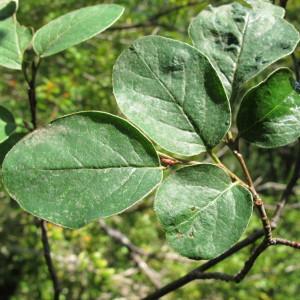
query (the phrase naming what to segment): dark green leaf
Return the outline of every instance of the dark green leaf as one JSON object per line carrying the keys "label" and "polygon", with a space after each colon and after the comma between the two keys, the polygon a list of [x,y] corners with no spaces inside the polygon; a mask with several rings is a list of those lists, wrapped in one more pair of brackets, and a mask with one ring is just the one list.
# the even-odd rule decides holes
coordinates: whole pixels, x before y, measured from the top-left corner
{"label": "dark green leaf", "polygon": [[0,164],[1,166],[3,162],[6,155],[12,148],[18,142],[24,137],[27,135],[25,133],[21,133],[17,132],[9,136],[4,142],[0,143]]}
{"label": "dark green leaf", "polygon": [[23,209],[45,220],[70,228],[78,228],[100,217],[106,217],[119,213],[133,205],[151,192],[161,182],[162,172],[157,155],[152,145],[137,129],[121,118],[106,113],[96,112],[83,112],[64,117],[57,120],[44,129],[37,130],[23,139],[7,155],[3,164],[3,173],[4,183],[11,197],[17,201]]}
{"label": "dark green leaf", "polygon": [[294,89],[294,80],[291,72],[287,69],[279,69],[272,74],[269,78],[248,92],[244,98],[241,105],[237,120],[239,131],[239,135],[248,141],[264,148],[273,148],[283,146],[293,142],[300,136],[300,95]]}
{"label": "dark green leaf", "polygon": [[249,9],[237,3],[222,6],[215,8],[211,6],[202,12],[192,21],[189,32],[194,44],[203,54],[207,55],[219,74],[226,89],[228,97],[235,96],[242,85],[273,63],[293,52],[299,41],[299,34],[293,26],[283,19],[284,10],[263,1],[256,1],[253,9]]}
{"label": "dark green leaf", "polygon": [[5,108],[1,106],[0,107],[0,143],[4,142],[11,134],[15,131],[16,127],[15,121],[13,116],[12,113]]}
{"label": "dark green leaf", "polygon": [[157,193],[155,201],[155,210],[160,221],[166,233],[167,240],[174,249],[182,255],[194,259],[208,259],[213,258],[223,253],[238,241],[248,224],[252,211],[252,197],[249,191],[235,183],[232,183],[229,177],[223,170],[216,166],[207,164],[183,168],[174,174],[170,175],[160,187]]}
{"label": "dark green leaf", "polygon": [[11,69],[15,69],[20,70],[22,66],[23,56],[24,52],[29,45],[32,37],[31,32],[28,28],[20,25],[16,20],[15,16],[14,16],[0,22],[0,65]]}
{"label": "dark green leaf", "polygon": [[16,11],[18,7],[18,1],[0,0],[0,21],[12,16]]}
{"label": "dark green leaf", "polygon": [[33,43],[34,48],[37,54],[43,57],[49,56],[60,52],[72,46],[76,45],[93,37],[102,32],[116,22],[123,13],[124,8],[118,5],[110,4],[103,4],[83,8],[69,13],[58,18],[52,21],[37,31],[34,36]]}
{"label": "dark green leaf", "polygon": [[222,85],[215,71],[207,59],[199,51],[185,43],[157,36],[148,36],[138,40],[127,50],[122,53],[115,66],[113,76],[114,93],[121,111],[133,122],[146,132],[149,137],[164,149],[177,155],[190,156],[203,152],[219,143],[230,127],[230,108]]}

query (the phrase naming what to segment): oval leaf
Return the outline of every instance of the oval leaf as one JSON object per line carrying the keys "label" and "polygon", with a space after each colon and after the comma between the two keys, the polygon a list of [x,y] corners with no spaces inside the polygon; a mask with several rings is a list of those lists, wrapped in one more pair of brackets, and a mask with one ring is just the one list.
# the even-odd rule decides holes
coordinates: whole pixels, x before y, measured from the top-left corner
{"label": "oval leaf", "polygon": [[171,153],[184,156],[191,156],[199,154],[218,144],[229,129],[230,123],[230,108],[222,85],[215,71],[206,58],[196,49],[184,43],[157,36],[148,36],[138,40],[127,50],[122,53],[114,67],[113,78],[114,93],[121,111],[133,122],[141,128],[154,141],[160,146]]}
{"label": "oval leaf", "polygon": [[5,108],[1,106],[0,107],[0,143],[4,142],[15,130],[16,128],[15,120],[11,112],[9,111]]}
{"label": "oval leaf", "polygon": [[183,168],[174,174],[170,175],[160,187],[157,193],[155,201],[155,210],[160,221],[166,233],[167,240],[174,249],[182,255],[194,259],[208,259],[213,258],[223,253],[238,241],[248,224],[252,211],[252,197],[249,191],[235,183],[232,183],[227,174],[221,169],[215,165],[203,164],[195,166]]}
{"label": "oval leaf", "polygon": [[125,9],[121,6],[112,4],[104,4],[102,5],[98,5],[87,7],[71,12],[52,21],[38,30],[34,36],[33,45],[35,52],[42,57],[46,57],[60,52],[64,50],[87,40],[102,32],[116,22],[123,13]]}
{"label": "oval leaf", "polygon": [[107,217],[121,212],[130,207],[150,193],[161,182],[162,172],[157,155],[152,145],[137,129],[121,118],[106,113],[96,112],[83,112],[64,117],[57,120],[44,129],[37,130],[23,139],[7,155],[3,164],[3,173],[4,183],[11,197],[17,201],[22,208],[34,215],[51,222],[70,228],[78,228],[100,217]]}
{"label": "oval leaf", "polygon": [[11,17],[0,22],[0,65],[7,68],[20,70],[22,67],[23,55],[25,51],[28,47],[31,41],[32,36],[31,31],[27,28],[21,25],[16,21],[15,17]]}
{"label": "oval leaf", "polygon": [[286,145],[293,142],[300,137],[300,94],[294,90],[294,80],[291,72],[287,69],[280,69],[271,74],[269,78],[248,92],[243,99],[239,112],[237,120],[239,135],[248,141],[264,148],[274,148]]}
{"label": "oval leaf", "polygon": [[190,35],[196,48],[209,57],[223,82],[229,98],[234,91],[233,99],[243,84],[258,74],[271,64],[293,52],[300,39],[299,34],[293,26],[283,19],[283,10],[276,8],[270,4],[259,1],[253,9],[249,9],[237,3],[222,6],[215,8],[211,6],[207,9],[201,12],[192,22],[189,29]]}

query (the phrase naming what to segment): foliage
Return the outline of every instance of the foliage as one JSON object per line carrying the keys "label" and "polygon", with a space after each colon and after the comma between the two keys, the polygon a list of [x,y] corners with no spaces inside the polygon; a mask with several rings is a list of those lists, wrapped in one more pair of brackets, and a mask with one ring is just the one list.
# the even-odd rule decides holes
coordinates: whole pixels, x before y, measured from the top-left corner
{"label": "foliage", "polygon": [[[160,111],[165,111],[165,114],[158,117],[160,118],[160,120],[168,120],[168,122],[173,122],[172,126],[175,128],[167,134],[167,131],[164,131],[161,126],[155,126],[155,122],[152,125],[147,124],[147,118],[154,116],[155,118],[158,115],[155,112],[155,106],[148,107],[148,111],[145,111],[145,107],[135,108],[140,110],[134,112],[133,110],[132,114],[125,111],[132,109],[133,107],[129,101],[135,101],[132,92],[128,94],[128,91],[130,91],[130,84],[132,84],[131,79],[127,76],[125,72],[131,69],[138,66],[138,70],[133,69],[133,72],[136,72],[137,75],[143,68],[128,58],[128,61],[125,61],[124,73],[123,76],[119,75],[117,72],[122,72],[122,69],[119,70],[115,67],[115,78],[125,78],[121,86],[118,86],[120,79],[114,79],[117,80],[115,83],[115,94],[122,110],[133,122],[143,129],[145,133],[149,135],[151,139],[158,143],[161,147],[157,148],[158,150],[161,151],[161,148],[168,150],[168,154],[176,154],[177,159],[183,159],[182,154],[184,155],[184,159],[186,159],[186,156],[191,156],[196,154],[199,154],[205,150],[211,151],[211,148],[220,142],[225,133],[227,132],[226,125],[228,127],[230,118],[226,115],[229,112],[228,105],[226,109],[227,100],[225,96],[221,96],[223,105],[221,107],[216,105],[214,109],[213,105],[210,105],[208,109],[211,109],[211,113],[215,109],[216,113],[212,113],[213,117],[217,118],[215,119],[207,120],[211,122],[211,125],[201,123],[195,115],[195,109],[193,110],[196,104],[200,106],[204,104],[198,103],[194,100],[198,98],[196,94],[188,97],[188,105],[183,107],[183,114],[180,108],[182,105],[175,102],[177,99],[182,99],[182,94],[180,94],[182,91],[179,91],[179,87],[181,85],[182,77],[180,75],[176,77],[177,74],[169,76],[158,72],[154,78],[151,78],[153,82],[152,85],[149,85],[149,90],[146,90],[156,94],[145,94],[143,89],[145,86],[145,78],[141,76],[140,83],[137,81],[135,86],[140,94],[145,95],[145,101],[147,97],[167,98],[166,102],[159,105],[162,105],[156,109]],[[49,118],[49,106],[47,104],[50,98],[50,106],[54,109],[51,119],[55,118],[59,110],[61,112],[59,114],[68,113],[77,109],[95,108],[97,105],[91,102],[85,102],[84,98],[91,94],[94,96],[92,97],[94,99],[99,97],[101,99],[100,106],[102,108],[106,107],[108,111],[118,112],[114,105],[111,106],[112,101],[111,100],[110,92],[110,69],[116,55],[118,55],[121,49],[124,49],[124,45],[121,45],[120,40],[121,40],[120,36],[125,36],[124,38],[127,38],[128,33],[121,33],[115,36],[115,42],[116,46],[110,59],[110,63],[105,64],[109,57],[102,54],[109,52],[111,52],[111,44],[108,43],[106,46],[98,46],[97,58],[99,56],[99,61],[105,67],[104,71],[101,71],[100,75],[98,73],[96,78],[107,78],[103,80],[108,80],[106,82],[104,81],[104,88],[102,86],[99,94],[98,80],[95,80],[95,75],[87,74],[89,79],[92,79],[88,82],[87,87],[80,87],[78,83],[74,85],[73,79],[79,82],[82,78],[76,79],[76,76],[82,77],[78,75],[82,74],[82,71],[87,70],[89,73],[91,71],[96,73],[95,68],[90,66],[94,64],[92,59],[92,64],[89,59],[87,59],[88,56],[85,54],[89,52],[89,43],[86,48],[79,48],[79,51],[72,48],[64,56],[66,60],[62,60],[62,58],[54,57],[55,60],[60,61],[64,68],[67,68],[57,78],[54,78],[55,82],[53,82],[52,79],[46,79],[50,74],[49,71],[52,72],[51,67],[50,70],[46,70],[46,61],[44,65],[42,65],[40,70],[44,77],[42,77],[40,87],[38,87],[37,95],[40,98],[38,106],[43,117],[41,118],[48,119]],[[106,297],[106,290],[108,298],[116,297],[119,294],[118,288],[114,287],[111,283],[113,281],[113,274],[115,272],[107,266],[107,263],[115,264],[116,270],[120,270],[127,267],[122,266],[122,262],[126,262],[127,253],[118,253],[118,251],[122,251],[122,248],[117,247],[117,254],[114,254],[116,257],[109,262],[103,258],[107,253],[105,255],[106,247],[103,248],[102,253],[98,254],[96,245],[91,245],[90,252],[77,257],[82,257],[83,261],[86,260],[85,263],[83,263],[82,270],[85,270],[88,265],[94,265],[95,262],[95,268],[91,269],[91,274],[99,274],[94,277],[95,281],[93,281],[93,278],[86,277],[87,282],[82,282],[82,287],[90,289],[90,291],[78,291],[78,289],[74,288],[74,282],[68,280],[72,279],[67,277],[64,280],[63,285],[70,288],[63,291],[63,294],[75,299],[93,299],[99,295],[99,288],[97,286],[100,282],[104,286],[103,291],[101,287],[101,293],[103,292],[103,297]],[[160,249],[162,241],[159,240],[159,236],[157,236],[156,225],[155,224],[155,217],[149,208],[145,209],[146,216],[149,215],[151,221],[146,217],[145,220],[141,220],[141,224],[138,223],[138,219],[141,218],[140,207],[138,206],[134,212],[122,217],[122,224],[119,217],[116,217],[115,222],[114,219],[111,222],[113,222],[115,226],[122,228],[123,232],[128,223],[128,230],[136,232],[135,234],[133,234],[133,238],[136,233],[138,237],[137,242],[146,248],[149,247],[149,243],[152,243],[152,238],[151,241],[147,241],[146,234],[142,233],[138,231],[143,231],[146,223],[146,226],[153,227],[148,229],[150,236],[153,236],[157,243],[157,246],[153,246],[154,249],[151,249],[154,252]],[[202,142],[197,145],[197,150],[185,153],[177,152],[177,149],[172,148],[172,141],[169,143],[171,146],[163,146],[169,136],[173,139],[173,143],[176,148],[182,142],[182,138],[180,134],[174,135],[174,130],[183,129],[181,128],[181,121],[179,123],[177,119],[174,123],[171,116],[172,114],[178,114],[176,110],[179,109],[182,119],[188,117],[188,119],[192,117],[192,128],[189,129],[195,130],[193,133],[196,139]],[[194,51],[193,57],[195,61],[188,61],[187,66],[189,67],[187,69],[194,69],[189,76],[189,80],[183,79],[185,84],[187,82],[190,85],[189,92],[196,93],[195,84],[193,81],[195,74],[200,73],[204,71],[199,71],[204,65],[207,69],[212,69],[208,74],[213,74],[214,71],[206,61],[205,57],[191,47],[176,41],[170,41],[170,44],[174,44],[177,51],[180,44],[182,48],[186,48],[188,53]],[[218,283],[214,284],[214,286],[219,286],[219,293],[203,286],[203,289],[187,288],[188,295],[192,295],[192,297],[199,297],[201,295],[210,295],[211,298],[212,296],[228,298],[230,297],[229,286],[221,285],[220,287]],[[172,51],[167,51],[163,61],[160,61],[159,67],[165,63],[166,63],[166,69],[163,68],[167,74],[169,70],[171,74],[173,73],[180,72],[181,69],[178,70],[176,67],[182,67],[182,62],[184,62],[185,54],[184,51],[179,53],[183,55],[174,58],[172,55]],[[72,237],[74,242],[80,236],[84,239],[85,235],[90,236],[91,233],[94,234],[91,236],[96,237],[100,235],[98,234],[97,225],[92,225],[77,234],[76,233],[70,233],[70,237]],[[269,154],[268,153],[274,154],[279,161],[286,161],[286,156],[284,156],[284,149],[274,150],[270,152],[264,152],[264,150],[258,150],[254,148],[254,151],[259,157],[267,158]],[[20,147],[23,153],[24,150],[23,147],[26,146],[32,147],[29,144],[31,138],[41,138],[38,136],[38,131],[31,135],[19,143],[11,153],[16,153]],[[43,298],[48,299],[51,293],[51,284],[46,282],[47,274],[41,275],[41,284],[44,282],[49,285],[48,286],[38,287],[38,289],[36,290],[43,289]],[[155,49],[156,46],[158,49],[163,50],[166,49],[166,46],[162,45],[165,39],[163,38],[156,45],[153,43],[153,58],[149,65],[155,68]],[[53,233],[61,233],[51,239],[63,241],[65,238],[62,229],[53,227],[50,231],[50,234],[53,230]],[[213,100],[220,97],[220,95],[225,95],[222,87],[219,87],[216,89],[216,95],[212,95],[208,93],[207,97],[211,99],[211,104],[213,104]],[[290,143],[296,140],[298,136],[295,129],[295,135],[291,139],[287,139],[282,142],[282,138],[279,143],[272,143],[272,147]],[[68,71],[71,58],[75,58],[75,62],[72,62],[72,64],[78,63],[73,76],[69,76]],[[291,101],[291,104],[295,104],[298,95],[293,91],[292,86],[287,86],[287,93],[290,93],[288,95],[294,94],[291,96],[295,100]],[[257,291],[258,294],[254,295],[263,299],[271,295],[270,291],[264,292],[262,287],[262,290]],[[23,111],[25,106],[24,104],[12,103],[6,106],[12,108],[14,110],[13,106],[18,107],[19,113]],[[217,75],[209,75],[214,78],[208,81],[210,84],[216,84],[220,86]],[[217,254],[221,253],[231,245],[228,245],[217,252],[213,253],[211,251],[208,251],[209,255],[207,257],[216,256]],[[60,264],[58,259],[55,259],[59,266],[59,275],[63,276],[62,272],[63,272],[66,266],[65,264]],[[151,58],[151,48],[147,47],[145,49],[145,59]],[[241,286],[241,290],[245,289],[243,294],[238,293],[241,299],[247,296],[247,286]],[[288,167],[285,173],[278,175],[280,178],[277,179],[286,181],[287,177]],[[235,166],[234,167],[230,157],[224,159],[228,161],[227,165],[234,171]],[[168,70],[168,63],[173,62],[177,63],[177,58],[180,64],[174,65],[174,69]],[[274,126],[270,128],[275,131],[277,134],[276,127],[278,124],[283,124],[276,118],[274,122]],[[261,135],[252,141],[257,144],[259,139],[261,139],[264,135],[268,134],[262,130]],[[224,127],[212,127],[219,122],[222,124],[221,118],[224,118],[225,123]],[[155,81],[160,82],[162,79],[165,91],[160,91],[160,88]],[[158,262],[151,262],[154,268],[160,270],[162,267]],[[286,51],[284,55],[289,54],[295,46],[296,42],[298,41],[296,37],[293,46],[291,45],[290,49]],[[242,232],[242,228],[244,225],[237,228],[237,231],[241,230],[233,242],[235,242],[239,238]],[[61,102],[57,100],[57,96],[62,94],[67,97]],[[174,87],[175,97],[170,97],[169,90],[172,89],[172,83]],[[243,89],[241,89],[239,84],[235,85],[238,86],[238,92],[235,91],[235,95],[243,92],[243,90],[246,86],[243,86]],[[46,167],[51,169],[56,162],[52,162],[49,160]],[[21,118],[15,118],[20,121],[20,119],[28,119],[27,115],[26,113],[21,113]],[[29,297],[33,295],[29,291],[23,290],[25,297]],[[99,241],[96,240],[95,243],[96,244],[100,242],[101,245],[101,240],[106,240],[107,243],[108,238],[105,237],[99,237]],[[293,160],[293,157],[289,154],[292,153],[293,148],[288,148],[289,155],[288,154],[289,160]],[[15,173],[23,165],[16,164],[16,168],[15,167],[12,169]],[[288,73],[287,76],[283,76],[283,82],[289,82],[288,78],[291,76]],[[273,178],[272,171],[266,174],[267,179]],[[72,247],[71,243],[69,246],[68,243],[63,243],[61,245],[66,244],[62,247],[66,247],[71,250]],[[137,282],[143,282],[145,280],[139,276],[135,278]],[[207,142],[207,139],[214,137],[214,132],[216,135],[215,141]],[[77,265],[76,271],[70,271],[77,275],[81,267]],[[184,297],[184,291],[178,291],[178,297]],[[256,163],[253,157],[249,161],[250,168],[252,164]],[[70,149],[74,150],[74,146],[77,142],[70,143]],[[83,242],[83,248],[88,247],[89,243],[86,241]],[[205,85],[204,88],[199,89],[198,93],[205,93]],[[49,144],[46,143],[45,146],[48,152],[51,148]],[[172,261],[169,266],[171,269],[176,267]],[[139,52],[133,49],[132,53],[129,53],[129,56]],[[246,95],[245,99],[252,95],[250,93],[254,91],[252,90]],[[185,215],[185,211],[179,213],[180,218]],[[69,99],[73,98],[71,96],[72,93],[74,95],[75,101],[72,102]],[[137,40],[142,44],[147,38]],[[45,129],[51,135],[50,130],[51,125]],[[235,262],[235,266],[240,266],[240,262],[238,260]],[[24,271],[26,274],[30,274],[31,272],[29,269]],[[278,164],[274,167],[273,163],[270,163],[270,167],[277,168]],[[178,37],[179,35],[178,33],[170,33],[174,35],[174,37]],[[267,16],[268,18],[275,18],[272,14]],[[111,244],[107,246],[107,249],[114,247]],[[133,40],[135,35],[139,35],[135,31],[132,38]],[[92,162],[93,169],[95,165],[95,160],[90,162]],[[126,135],[126,139],[130,139],[130,134]],[[63,249],[61,249],[57,253],[64,253]],[[281,58],[282,55],[277,55],[276,61],[277,59]],[[143,73],[142,76],[146,77],[150,75]],[[225,181],[230,179],[224,172],[226,178]],[[144,294],[145,291],[139,290],[138,292]],[[172,176],[176,176],[176,174],[180,174],[180,170]],[[107,193],[107,189],[103,190],[103,194]],[[234,269],[234,262],[232,263],[231,269]],[[297,288],[291,292],[296,294]],[[271,90],[276,92],[276,86]],[[203,134],[203,130],[208,130],[208,132]],[[15,82],[8,81],[12,84],[16,85]],[[27,124],[22,123],[21,126],[27,126]],[[143,143],[147,141],[143,136]],[[53,6],[58,5],[53,1]],[[279,95],[280,98],[278,100],[280,102],[282,95]],[[271,197],[270,202],[273,202],[273,197]],[[34,226],[31,233],[35,232]],[[250,8],[242,8],[242,11]],[[195,167],[189,167],[185,169],[191,169]],[[40,196],[40,200],[46,199]],[[243,219],[247,223],[247,217]],[[106,279],[104,278],[105,274],[108,274]],[[70,86],[70,92],[68,91],[68,86]],[[21,94],[16,96],[22,98]],[[21,183],[25,181],[23,179],[20,180]],[[121,63],[122,56],[118,63]],[[66,231],[67,236],[69,234],[69,231]],[[258,91],[258,93],[263,93],[263,91]],[[142,137],[142,133],[137,133]],[[32,191],[28,191],[28,196]],[[101,260],[105,262],[101,265]],[[2,87],[2,89],[5,91],[6,88]],[[276,15],[276,21],[279,17]],[[3,77],[9,78],[9,75]],[[7,103],[8,100],[5,100],[4,103]],[[8,160],[12,154],[9,154]],[[129,218],[129,220],[126,221],[124,219]],[[232,223],[232,226],[235,226],[235,223]],[[54,248],[54,254],[57,249]],[[200,255],[201,257],[205,257],[205,255]],[[181,149],[186,150],[183,146]],[[258,174],[260,175],[259,170],[257,170]],[[18,74],[14,78],[18,78]],[[292,107],[290,111],[294,111]],[[284,131],[284,127],[280,127]],[[85,144],[89,144],[90,140]],[[17,162],[17,158],[15,158],[15,162]],[[93,180],[97,180],[97,178],[93,178]],[[21,191],[22,196],[24,190]],[[165,278],[167,282],[168,276]],[[64,94],[64,89],[67,94]],[[228,90],[227,90],[227,95],[229,95]],[[262,128],[267,128],[262,125]],[[242,201],[247,198],[242,198]],[[80,253],[85,253],[85,250]],[[107,252],[110,253],[112,252],[108,250]],[[175,272],[170,272],[170,275]],[[33,221],[30,219],[29,223]],[[92,43],[90,45],[96,45]],[[89,88],[91,84],[92,88]],[[106,100],[102,101],[102,98]],[[258,102],[259,98],[256,98]],[[171,111],[172,114],[168,114]],[[283,119],[286,115],[283,115]],[[242,116],[240,119],[244,119]],[[297,125],[297,119],[295,119]],[[60,134],[58,138],[61,138]],[[29,160],[25,159],[25,162]],[[185,190],[183,194],[187,192]],[[116,203],[120,202],[116,200]],[[119,209],[120,212],[123,209]],[[35,245],[36,241],[32,245]],[[126,248],[123,248],[123,252]],[[167,268],[169,264],[165,266]],[[72,296],[72,293],[76,293]],[[287,125],[286,128],[290,127]],[[246,136],[244,137],[249,140]],[[71,3],[70,5],[75,5]],[[196,122],[196,127],[194,121]],[[126,152],[128,156],[128,151]],[[271,191],[271,196],[273,196]],[[175,235],[175,240],[177,236]],[[93,260],[95,256],[95,261]],[[198,60],[198,63],[195,63]],[[179,95],[179,98],[176,96]],[[246,100],[243,103],[246,103]],[[251,107],[248,110],[251,110]],[[143,112],[145,115],[142,115]],[[52,124],[55,124],[57,121]],[[154,133],[151,132],[151,129]],[[75,135],[78,135],[78,132]],[[71,157],[74,157],[72,154]],[[36,158],[33,159],[33,162]],[[11,176],[12,179],[14,176]],[[16,208],[13,209],[13,212]],[[177,220],[177,217],[174,219]],[[53,218],[52,221],[55,221]],[[164,221],[162,220],[163,225]],[[171,229],[174,230],[174,227]],[[269,263],[272,265],[272,262]],[[181,270],[182,273],[184,270]],[[14,284],[17,286],[17,283]]]}

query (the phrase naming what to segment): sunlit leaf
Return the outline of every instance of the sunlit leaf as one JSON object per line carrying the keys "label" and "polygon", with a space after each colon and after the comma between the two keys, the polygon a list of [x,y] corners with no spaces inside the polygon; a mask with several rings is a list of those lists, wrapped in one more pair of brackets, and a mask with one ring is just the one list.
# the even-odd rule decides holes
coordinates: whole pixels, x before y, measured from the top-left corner
{"label": "sunlit leaf", "polygon": [[11,197],[17,201],[23,209],[38,217],[63,226],[73,228],[78,228],[100,217],[105,217],[119,213],[132,206],[151,192],[161,181],[162,172],[157,155],[151,143],[134,127],[124,120],[106,113],[96,112],[83,112],[64,117],[57,120],[45,128],[37,130],[20,141],[7,155],[3,164],[3,177],[4,183]]}
{"label": "sunlit leaf", "polygon": [[167,240],[174,249],[182,255],[194,259],[208,259],[213,258],[223,253],[238,241],[248,224],[252,211],[252,197],[250,192],[236,183],[232,183],[229,177],[223,170],[216,166],[207,164],[203,164],[190,167],[186,167],[171,175],[167,179],[160,187],[157,193],[155,201],[155,211],[166,233]]}
{"label": "sunlit leaf", "polygon": [[124,9],[122,6],[111,4],[101,4],[103,5],[98,5],[82,8],[62,16],[52,21],[38,30],[34,36],[33,45],[36,53],[42,57],[49,56],[60,52],[70,47],[78,44],[91,38],[105,30],[118,20],[123,13]]}
{"label": "sunlit leaf", "polygon": [[216,8],[211,6],[207,9],[201,12],[192,22],[189,29],[189,32],[194,44],[203,54],[207,55],[217,71],[226,89],[228,97],[234,99],[242,85],[273,63],[293,52],[300,39],[299,34],[293,26],[283,19],[284,13],[283,9],[261,1],[254,2],[254,9],[249,9],[237,3],[221,6]]}
{"label": "sunlit leaf", "polygon": [[219,143],[230,127],[230,108],[222,85],[215,71],[207,59],[196,49],[182,42],[157,36],[148,36],[135,41],[132,46],[121,54],[114,68],[113,79],[114,93],[121,111],[133,122],[138,126],[154,141],[162,148],[177,155],[190,156],[203,152]]}

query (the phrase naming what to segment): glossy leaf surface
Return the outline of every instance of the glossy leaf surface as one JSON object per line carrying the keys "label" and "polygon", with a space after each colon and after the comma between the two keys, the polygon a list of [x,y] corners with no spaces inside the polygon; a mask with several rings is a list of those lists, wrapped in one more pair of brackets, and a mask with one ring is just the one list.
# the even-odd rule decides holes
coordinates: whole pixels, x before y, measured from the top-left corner
{"label": "glossy leaf surface", "polygon": [[37,31],[34,37],[33,44],[36,53],[42,57],[53,55],[89,39],[100,33],[109,27],[115,22],[116,22],[123,13],[124,9],[122,6],[111,4],[103,4],[83,8],[69,13],[58,18],[52,21]]}
{"label": "glossy leaf surface", "polygon": [[248,92],[242,102],[238,116],[237,122],[239,130],[239,135],[248,141],[264,148],[273,148],[283,146],[293,142],[300,136],[300,94],[294,90],[295,81],[291,72],[287,69],[279,69],[270,76],[267,80]]}
{"label": "glossy leaf surface", "polygon": [[231,97],[232,93],[236,95],[242,85],[273,63],[293,52],[299,41],[299,34],[293,26],[283,19],[284,10],[262,1],[256,1],[253,10],[236,3],[221,6],[216,8],[211,6],[207,9],[203,11],[192,21],[189,32],[195,46],[203,53],[208,56],[213,65],[217,70],[227,92],[228,97]]}
{"label": "glossy leaf surface", "polygon": [[160,187],[157,193],[155,201],[155,210],[160,221],[166,233],[167,240],[171,246],[182,255],[194,259],[208,259],[213,258],[223,253],[239,240],[249,221],[252,211],[252,198],[250,192],[236,183],[232,183],[227,174],[217,166],[208,164],[194,166],[183,168],[174,174],[170,175]]}
{"label": "glossy leaf surface", "polygon": [[226,133],[230,125],[230,108],[222,85],[215,71],[207,59],[196,49],[184,43],[157,36],[148,36],[135,41],[132,46],[121,54],[114,68],[113,78],[114,92],[120,109],[129,119],[143,130],[153,141],[166,150],[175,154],[186,156],[196,155],[218,144]]}
{"label": "glossy leaf surface", "polygon": [[32,37],[31,32],[28,28],[22,26],[16,21],[15,17],[10,17],[10,18],[0,21],[0,66],[3,66],[7,68],[20,70],[22,66],[23,55],[25,50],[29,46]]}
{"label": "glossy leaf surface", "polygon": [[70,228],[78,228],[100,217],[105,217],[122,212],[146,196],[160,183],[162,174],[157,155],[151,143],[134,127],[124,120],[106,113],[96,112],[83,112],[64,117],[57,120],[44,129],[37,130],[23,139],[8,153],[3,164],[3,173],[4,183],[11,197],[17,201],[23,209],[45,220]]}

